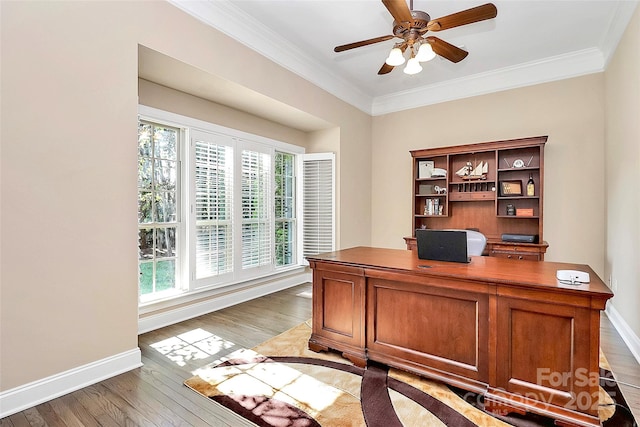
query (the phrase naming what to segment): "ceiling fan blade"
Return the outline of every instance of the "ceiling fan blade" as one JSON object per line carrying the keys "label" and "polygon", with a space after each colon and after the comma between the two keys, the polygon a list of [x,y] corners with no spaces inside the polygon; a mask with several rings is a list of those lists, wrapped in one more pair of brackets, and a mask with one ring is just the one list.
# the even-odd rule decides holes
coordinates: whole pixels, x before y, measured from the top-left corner
{"label": "ceiling fan blade", "polygon": [[413,23],[413,18],[410,10],[405,0],[381,0],[394,19],[398,24],[406,23],[405,27],[409,28]]}
{"label": "ceiling fan blade", "polygon": [[439,55],[455,63],[459,62],[465,58],[468,54],[468,52],[455,46],[436,37],[430,36],[425,38],[430,44],[434,52]]}
{"label": "ceiling fan blade", "polygon": [[459,12],[429,21],[426,28],[430,31],[440,31],[489,19],[497,17],[497,9],[495,5],[491,3],[482,5]]}
{"label": "ceiling fan blade", "polygon": [[335,47],[333,52],[341,52],[347,50],[364,46],[380,42],[389,40],[395,37],[392,35],[383,36],[366,40],[361,41],[347,44]]}
{"label": "ceiling fan blade", "polygon": [[387,74],[393,70],[394,68],[394,66],[389,65],[385,62],[378,72],[378,75],[382,75]]}

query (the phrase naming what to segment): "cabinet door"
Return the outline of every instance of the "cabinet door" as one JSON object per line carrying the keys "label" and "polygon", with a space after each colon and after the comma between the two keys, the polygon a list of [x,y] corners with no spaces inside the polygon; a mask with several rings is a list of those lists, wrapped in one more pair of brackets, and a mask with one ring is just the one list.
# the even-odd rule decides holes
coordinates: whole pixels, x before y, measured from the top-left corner
{"label": "cabinet door", "polygon": [[313,334],[311,342],[328,348],[338,350],[364,360],[365,333],[364,326],[365,294],[365,279],[363,274],[352,274],[342,271],[335,271],[323,268],[314,270],[313,287]]}
{"label": "cabinet door", "polygon": [[392,364],[411,371],[423,373],[459,385],[464,384],[473,389],[480,383],[488,382],[488,364],[489,296],[485,293],[470,291],[468,282],[445,278],[422,278],[419,283],[369,278],[367,285],[367,351],[370,359]]}
{"label": "cabinet door", "polygon": [[592,330],[593,319],[600,314],[588,308],[505,297],[500,297],[498,301],[497,332],[497,382],[495,386],[513,395],[526,397],[538,401],[555,405],[573,411],[597,415],[598,403],[598,361],[599,331]]}

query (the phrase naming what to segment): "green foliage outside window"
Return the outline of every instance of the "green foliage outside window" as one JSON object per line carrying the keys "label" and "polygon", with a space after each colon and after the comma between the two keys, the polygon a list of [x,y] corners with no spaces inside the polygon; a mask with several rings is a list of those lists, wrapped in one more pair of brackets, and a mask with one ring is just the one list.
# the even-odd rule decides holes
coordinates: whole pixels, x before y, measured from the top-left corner
{"label": "green foliage outside window", "polygon": [[276,266],[292,265],[295,261],[295,228],[294,224],[295,214],[295,169],[294,156],[286,153],[277,152],[275,156],[275,179],[276,183],[275,194],[275,219],[276,223],[275,234],[275,246]]}
{"label": "green foliage outside window", "polygon": [[141,295],[173,288],[176,286],[176,238],[178,208],[178,144],[179,130],[177,129],[140,121],[138,129],[138,207],[139,237],[139,286]]}

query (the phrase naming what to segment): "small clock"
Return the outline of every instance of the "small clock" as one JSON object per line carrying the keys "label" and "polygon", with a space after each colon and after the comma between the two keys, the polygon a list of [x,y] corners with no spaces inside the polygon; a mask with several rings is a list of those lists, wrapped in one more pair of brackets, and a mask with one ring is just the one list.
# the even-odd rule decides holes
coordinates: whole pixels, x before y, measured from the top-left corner
{"label": "small clock", "polygon": [[515,161],[514,159],[513,166],[515,168],[521,168],[525,165],[523,160],[521,159],[516,159]]}

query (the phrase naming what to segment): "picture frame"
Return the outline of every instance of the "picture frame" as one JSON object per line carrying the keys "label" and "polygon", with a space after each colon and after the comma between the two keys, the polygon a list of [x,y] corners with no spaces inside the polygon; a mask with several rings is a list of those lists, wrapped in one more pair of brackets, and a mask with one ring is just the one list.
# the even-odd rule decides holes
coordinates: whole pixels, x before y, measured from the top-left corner
{"label": "picture frame", "polygon": [[421,195],[429,195],[436,194],[436,192],[434,189],[434,185],[430,184],[420,184],[419,186],[419,190],[418,194]]}
{"label": "picture frame", "polygon": [[434,167],[434,161],[430,161],[424,160],[418,162],[418,179],[432,178],[431,177],[431,172],[433,171]]}
{"label": "picture frame", "polygon": [[500,196],[522,196],[522,181],[518,180],[510,180],[508,181],[500,181]]}

